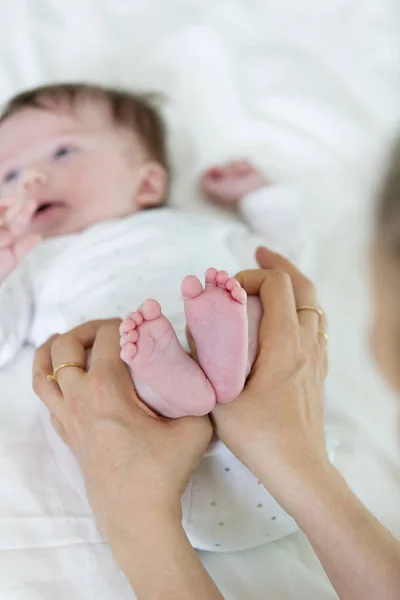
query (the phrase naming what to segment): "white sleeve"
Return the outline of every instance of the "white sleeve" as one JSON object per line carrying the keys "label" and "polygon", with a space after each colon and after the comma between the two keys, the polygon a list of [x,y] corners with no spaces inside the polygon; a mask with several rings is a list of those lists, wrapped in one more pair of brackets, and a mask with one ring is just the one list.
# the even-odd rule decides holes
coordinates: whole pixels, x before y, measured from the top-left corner
{"label": "white sleeve", "polygon": [[14,358],[24,343],[27,339],[32,316],[33,308],[32,295],[28,281],[27,272],[21,267],[12,272],[0,286],[0,368]]}
{"label": "white sleeve", "polygon": [[256,234],[259,241],[271,249],[280,253],[301,267],[308,269],[311,258],[311,240],[310,233],[307,229],[302,211],[301,195],[294,187],[279,185],[271,185],[259,189],[244,197],[240,202],[239,209],[242,216],[249,225],[252,231]]}

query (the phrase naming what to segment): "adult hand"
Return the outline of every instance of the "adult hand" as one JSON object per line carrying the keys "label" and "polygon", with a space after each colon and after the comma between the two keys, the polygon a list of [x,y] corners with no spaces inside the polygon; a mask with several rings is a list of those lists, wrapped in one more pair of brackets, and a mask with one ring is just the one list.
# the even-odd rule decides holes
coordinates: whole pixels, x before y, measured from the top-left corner
{"label": "adult hand", "polygon": [[[34,367],[34,389],[50,410],[54,427],[76,453],[84,474],[89,501],[101,529],[108,540],[115,558],[137,594],[143,600],[156,598],[175,599],[182,598],[219,599],[223,598],[206,572],[183,531],[180,498],[189,479],[201,460],[211,438],[212,430],[208,417],[187,417],[182,419],[168,420],[155,415],[141,403],[136,394],[126,366],[120,359],[119,332],[120,320],[90,322],[62,336],[55,336],[37,351]],[[70,367],[58,371],[58,383],[47,381],[46,376],[62,363],[74,362],[85,367],[87,360],[87,352],[92,347],[89,369]]]}
{"label": "adult hand", "polygon": [[[201,460],[211,438],[211,425],[208,418],[189,418],[169,420],[154,416],[138,399],[126,366],[119,358],[119,320],[91,322],[81,326],[64,335],[54,336],[37,351],[34,366],[34,389],[49,409],[56,430],[77,455],[84,475],[89,501],[102,531],[110,541],[121,536],[136,517],[143,523],[147,519],[158,520],[173,519],[180,520],[180,498],[189,479]],[[72,362],[86,366],[86,351],[93,346],[88,370],[70,367],[58,371],[58,382],[47,382],[46,377],[61,363]]]}
{"label": "adult hand", "polygon": [[296,312],[298,307],[304,305],[318,306],[315,286],[284,258],[265,249],[258,249],[257,260],[263,270],[244,271],[236,277],[248,294],[260,296],[264,312],[259,332],[259,351],[249,379],[241,395],[233,402],[216,406],[212,414],[217,435],[248,468],[255,473],[283,507],[290,511],[290,500],[296,496],[295,490],[297,478],[304,478],[307,469],[328,468],[329,462],[325,447],[323,417],[323,384],[327,371],[326,343],[324,337],[317,332],[325,327],[325,323],[320,323],[318,314],[311,311]]}
{"label": "adult hand", "polygon": [[309,540],[341,600],[382,598],[394,600],[400,597],[400,545],[359,501],[340,474],[330,463],[326,452],[324,438],[322,390],[327,368],[326,346],[324,337],[317,332],[326,328],[324,318],[320,324],[317,313],[309,311],[297,312],[296,308],[306,305],[317,306],[316,292],[313,284],[285,259],[265,249],[258,249],[257,260],[262,270],[241,272],[237,278],[249,294],[259,294],[263,305],[264,313],[259,332],[259,352],[250,377],[240,397],[232,403],[216,406],[213,413],[217,434],[226,444],[260,479],[277,500],[297,522]]}

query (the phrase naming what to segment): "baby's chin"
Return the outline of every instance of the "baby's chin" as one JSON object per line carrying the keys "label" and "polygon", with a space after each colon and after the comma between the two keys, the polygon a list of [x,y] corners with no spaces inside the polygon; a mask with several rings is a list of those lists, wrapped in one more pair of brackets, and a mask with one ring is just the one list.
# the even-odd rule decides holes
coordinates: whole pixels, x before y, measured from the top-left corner
{"label": "baby's chin", "polygon": [[83,230],[86,226],[85,224],[81,223],[76,219],[71,219],[71,216],[66,213],[65,209],[56,207],[45,213],[36,215],[31,222],[30,233],[39,235],[45,239],[52,238],[77,233]]}
{"label": "baby's chin", "polygon": [[68,225],[59,225],[61,226],[46,228],[41,228],[37,230],[31,231],[40,235],[42,239],[48,239],[79,233],[87,228],[85,227],[74,226]]}

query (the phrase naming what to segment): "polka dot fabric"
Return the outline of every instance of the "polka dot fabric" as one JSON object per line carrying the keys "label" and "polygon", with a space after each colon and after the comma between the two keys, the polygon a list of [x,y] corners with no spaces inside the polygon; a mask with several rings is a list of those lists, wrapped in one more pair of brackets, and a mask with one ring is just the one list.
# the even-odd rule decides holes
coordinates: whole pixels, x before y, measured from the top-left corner
{"label": "polka dot fabric", "polygon": [[255,547],[281,538],[298,531],[297,524],[288,516],[256,478],[221,442],[216,452],[208,454],[192,479],[183,497],[183,521],[184,527],[193,546],[203,550],[223,552],[231,552]]}

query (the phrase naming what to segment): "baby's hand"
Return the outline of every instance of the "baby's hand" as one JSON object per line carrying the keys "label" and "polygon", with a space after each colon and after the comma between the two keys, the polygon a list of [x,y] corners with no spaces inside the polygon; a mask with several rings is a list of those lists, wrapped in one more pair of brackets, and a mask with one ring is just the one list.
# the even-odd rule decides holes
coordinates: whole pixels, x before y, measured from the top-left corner
{"label": "baby's hand", "polygon": [[265,176],[254,166],[249,161],[237,161],[220,166],[213,167],[207,170],[203,175],[201,179],[201,188],[208,199],[218,204],[228,206],[234,206],[245,196],[251,192],[270,184]]}
{"label": "baby's hand", "polygon": [[37,202],[33,199],[29,199],[25,202],[15,199],[0,200],[0,283],[16,268],[24,256],[41,240],[40,236],[33,234],[26,234],[27,228],[37,208]]}

